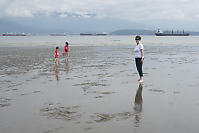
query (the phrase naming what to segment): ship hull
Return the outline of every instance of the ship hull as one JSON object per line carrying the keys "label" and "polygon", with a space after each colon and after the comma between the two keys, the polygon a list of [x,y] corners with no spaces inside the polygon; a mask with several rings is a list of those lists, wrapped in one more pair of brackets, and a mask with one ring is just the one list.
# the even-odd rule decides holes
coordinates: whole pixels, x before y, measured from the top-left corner
{"label": "ship hull", "polygon": [[108,34],[96,34],[96,36],[106,36]]}
{"label": "ship hull", "polygon": [[50,34],[50,36],[68,36],[65,34]]}
{"label": "ship hull", "polygon": [[2,34],[2,36],[27,36],[24,34]]}
{"label": "ship hull", "polygon": [[81,36],[106,36],[108,34],[94,34],[84,33],[80,33]]}
{"label": "ship hull", "polygon": [[81,33],[80,35],[83,36],[93,36],[94,34]]}

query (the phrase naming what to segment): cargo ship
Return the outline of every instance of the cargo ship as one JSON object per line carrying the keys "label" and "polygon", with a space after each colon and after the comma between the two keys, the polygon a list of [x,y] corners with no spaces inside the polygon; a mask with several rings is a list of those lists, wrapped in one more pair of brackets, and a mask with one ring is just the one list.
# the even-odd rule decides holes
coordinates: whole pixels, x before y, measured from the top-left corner
{"label": "cargo ship", "polygon": [[81,36],[106,36],[108,34],[104,32],[105,33],[93,33],[95,34],[89,33],[80,33]]}
{"label": "cargo ship", "polygon": [[162,30],[158,29],[156,33],[154,34],[157,36],[189,36],[190,34],[189,33],[185,33],[184,30],[181,32],[180,31],[176,31],[176,32],[172,30],[172,31],[163,32]]}
{"label": "cargo ship", "polygon": [[66,36],[68,34],[64,33],[54,33],[50,34],[50,36]]}
{"label": "cargo ship", "polygon": [[106,36],[108,34],[106,33],[97,33],[94,35],[99,36]]}
{"label": "cargo ship", "polygon": [[4,33],[0,36],[26,36],[26,34],[24,33]]}
{"label": "cargo ship", "polygon": [[95,34],[85,33],[80,33],[81,36],[91,36]]}

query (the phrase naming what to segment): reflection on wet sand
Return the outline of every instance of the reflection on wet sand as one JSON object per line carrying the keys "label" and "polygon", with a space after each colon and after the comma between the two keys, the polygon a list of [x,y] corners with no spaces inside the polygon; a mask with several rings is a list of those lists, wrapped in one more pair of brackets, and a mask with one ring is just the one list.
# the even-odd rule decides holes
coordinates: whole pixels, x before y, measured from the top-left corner
{"label": "reflection on wet sand", "polygon": [[142,114],[140,114],[142,111],[142,105],[143,101],[142,96],[142,91],[143,87],[141,83],[140,82],[138,89],[136,93],[135,100],[134,111],[135,109],[135,126],[138,127],[139,127],[141,117],[139,116]]}
{"label": "reflection on wet sand", "polygon": [[57,82],[59,79],[59,70],[57,66],[55,69],[56,76]]}
{"label": "reflection on wet sand", "polygon": [[68,55],[65,60],[65,70],[67,74],[69,71],[70,66],[69,65],[69,60],[68,56],[70,55]]}
{"label": "reflection on wet sand", "polygon": [[[65,70],[66,73],[68,73],[70,69],[70,67],[69,67],[69,59],[68,56],[65,58],[64,67],[65,69],[62,69],[61,67],[63,67],[61,64],[60,66],[55,66],[55,75],[56,75],[56,80],[59,81],[60,77],[59,77],[59,71]],[[60,69],[59,69],[60,68]]]}

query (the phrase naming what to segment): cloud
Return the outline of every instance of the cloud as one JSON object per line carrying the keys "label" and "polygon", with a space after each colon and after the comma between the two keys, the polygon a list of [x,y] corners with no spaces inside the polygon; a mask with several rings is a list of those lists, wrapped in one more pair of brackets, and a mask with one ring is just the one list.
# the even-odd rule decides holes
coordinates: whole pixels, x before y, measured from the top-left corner
{"label": "cloud", "polygon": [[24,0],[0,0],[0,17],[33,17],[38,14],[51,15],[55,13],[59,14],[60,17],[66,17],[71,16],[75,17],[92,18],[100,19],[105,18],[112,18],[128,20],[132,21],[167,20],[198,20],[199,18],[199,1],[195,0],[174,0],[176,1],[170,0],[30,0],[32,1]]}

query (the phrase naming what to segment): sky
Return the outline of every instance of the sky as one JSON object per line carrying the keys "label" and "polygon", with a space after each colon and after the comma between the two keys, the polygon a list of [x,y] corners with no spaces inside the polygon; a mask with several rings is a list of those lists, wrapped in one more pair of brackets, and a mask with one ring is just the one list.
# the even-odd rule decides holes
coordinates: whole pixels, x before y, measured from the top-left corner
{"label": "sky", "polygon": [[69,30],[75,32],[86,31],[108,31],[120,29],[155,29],[159,28],[164,29],[183,29],[188,30],[199,31],[199,1],[197,0],[0,0],[0,27],[3,25],[5,31],[7,27],[24,27],[21,29],[30,29],[34,30],[43,28],[44,29],[61,30],[59,29]]}

